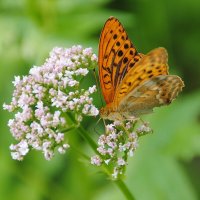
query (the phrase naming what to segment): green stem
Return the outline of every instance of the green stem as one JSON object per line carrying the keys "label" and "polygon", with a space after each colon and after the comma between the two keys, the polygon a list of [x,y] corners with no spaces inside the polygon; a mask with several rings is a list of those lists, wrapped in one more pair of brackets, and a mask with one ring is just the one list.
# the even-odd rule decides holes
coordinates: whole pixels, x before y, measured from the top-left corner
{"label": "green stem", "polygon": [[95,152],[95,153],[99,154],[97,150],[97,146],[98,147],[96,143],[90,136],[86,130],[81,126],[77,129],[79,133],[88,143],[89,143],[91,147]]}
{"label": "green stem", "polygon": [[120,189],[123,193],[127,199],[128,200],[135,200],[134,196],[133,196],[128,188],[123,181],[119,179],[120,180],[116,180],[115,182],[116,184]]}

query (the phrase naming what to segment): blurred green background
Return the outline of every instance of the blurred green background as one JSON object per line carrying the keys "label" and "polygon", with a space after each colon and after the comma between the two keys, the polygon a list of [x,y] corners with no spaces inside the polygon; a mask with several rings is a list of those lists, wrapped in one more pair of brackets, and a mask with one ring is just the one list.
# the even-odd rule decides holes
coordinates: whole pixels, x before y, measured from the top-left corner
{"label": "blurred green background", "polygon": [[[156,109],[154,114],[143,117],[154,130],[154,134],[146,136],[140,139],[140,145],[134,157],[129,160],[125,182],[138,200],[195,200],[200,199],[200,55],[200,0],[182,0],[172,1],[156,0],[152,1],[146,0],[128,0],[124,1],[118,0],[36,0],[0,0],[0,104],[10,102],[13,89],[12,82],[14,75],[26,75],[32,65],[42,65],[51,49],[56,46],[69,47],[75,44],[80,44],[86,47],[93,47],[96,54],[97,53],[100,31],[109,16],[115,16],[122,22],[134,44],[140,52],[146,53],[152,49],[161,46],[167,48],[169,56],[170,73],[182,76],[186,86],[177,100],[171,106]],[[123,200],[124,196],[113,183],[108,180],[106,176],[101,173],[87,162],[83,162],[78,153],[72,148],[64,155],[56,155],[51,162],[45,160],[40,152],[30,152],[23,162],[13,161],[10,156],[9,145],[14,142],[7,126],[7,122],[11,115],[1,109],[0,144],[0,200],[23,200],[27,199],[32,200],[108,200],[112,199]],[[74,132],[69,139],[72,145],[91,155],[94,154],[88,145]],[[82,125],[89,127],[93,138],[98,138],[89,117]],[[101,107],[100,100],[96,99],[97,105]],[[94,82],[92,75],[90,82]]]}

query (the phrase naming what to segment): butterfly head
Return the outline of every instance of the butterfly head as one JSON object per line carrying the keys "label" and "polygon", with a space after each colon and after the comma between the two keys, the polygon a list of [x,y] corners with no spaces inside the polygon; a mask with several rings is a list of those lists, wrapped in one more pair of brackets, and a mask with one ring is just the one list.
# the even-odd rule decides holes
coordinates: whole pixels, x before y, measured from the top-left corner
{"label": "butterfly head", "polygon": [[100,115],[102,119],[107,119],[109,115],[109,113],[108,109],[107,109],[104,107],[103,106],[100,110]]}

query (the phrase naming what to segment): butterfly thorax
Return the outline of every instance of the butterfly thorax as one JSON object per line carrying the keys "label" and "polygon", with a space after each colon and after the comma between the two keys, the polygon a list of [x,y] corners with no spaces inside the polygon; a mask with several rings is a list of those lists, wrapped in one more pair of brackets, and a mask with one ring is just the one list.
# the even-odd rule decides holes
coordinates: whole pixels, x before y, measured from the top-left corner
{"label": "butterfly thorax", "polygon": [[135,117],[134,116],[130,116],[130,113],[125,111],[120,110],[119,107],[114,104],[114,102],[112,103],[110,103],[100,109],[100,114],[101,118],[106,119],[112,120],[115,121],[117,120],[122,121],[128,119],[135,119]]}
{"label": "butterfly thorax", "polygon": [[119,110],[118,112],[116,105],[115,107],[113,103],[110,103],[108,104],[104,107],[103,106],[100,110],[100,114],[101,118],[106,119],[112,120],[116,120],[116,119],[120,118]]}

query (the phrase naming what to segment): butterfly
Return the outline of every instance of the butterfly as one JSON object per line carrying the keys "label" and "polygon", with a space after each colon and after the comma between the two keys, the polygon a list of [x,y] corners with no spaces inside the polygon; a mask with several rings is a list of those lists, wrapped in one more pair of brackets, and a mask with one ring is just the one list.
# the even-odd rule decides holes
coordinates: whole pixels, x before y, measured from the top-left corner
{"label": "butterfly", "polygon": [[147,114],[152,112],[153,108],[170,104],[177,96],[184,86],[184,84],[180,77],[173,75],[169,75],[168,70],[168,55],[165,48],[161,47],[154,49],[145,55],[138,52],[133,44],[129,39],[127,34],[119,20],[114,17],[110,17],[105,23],[100,36],[98,61],[100,82],[101,89],[106,103],[105,107],[101,108],[100,113],[101,118],[112,120],[130,120],[138,117],[143,114]]}

